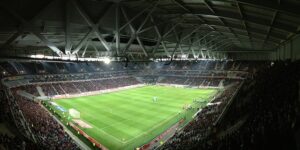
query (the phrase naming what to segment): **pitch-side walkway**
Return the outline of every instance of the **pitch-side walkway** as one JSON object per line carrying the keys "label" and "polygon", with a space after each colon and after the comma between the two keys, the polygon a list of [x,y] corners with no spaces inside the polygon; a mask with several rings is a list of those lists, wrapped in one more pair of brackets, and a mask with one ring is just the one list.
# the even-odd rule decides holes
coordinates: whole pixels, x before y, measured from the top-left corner
{"label": "pitch-side walkway", "polygon": [[91,150],[90,147],[89,147],[83,142],[75,135],[68,129],[63,125],[64,129],[69,135],[77,144],[78,146],[79,144],[79,147],[83,150]]}

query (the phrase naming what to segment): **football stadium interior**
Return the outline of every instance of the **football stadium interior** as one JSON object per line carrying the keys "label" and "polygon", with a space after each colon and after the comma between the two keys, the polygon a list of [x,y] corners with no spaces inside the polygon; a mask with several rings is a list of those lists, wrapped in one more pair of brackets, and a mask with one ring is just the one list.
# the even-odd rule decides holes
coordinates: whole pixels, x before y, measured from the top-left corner
{"label": "football stadium interior", "polygon": [[300,150],[300,1],[296,0],[0,0],[0,150],[195,150]]}

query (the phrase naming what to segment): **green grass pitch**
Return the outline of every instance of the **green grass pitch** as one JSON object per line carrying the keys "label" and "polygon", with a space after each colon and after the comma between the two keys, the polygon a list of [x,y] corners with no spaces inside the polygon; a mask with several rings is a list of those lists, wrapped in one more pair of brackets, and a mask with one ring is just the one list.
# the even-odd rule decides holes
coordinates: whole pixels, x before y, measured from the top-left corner
{"label": "green grass pitch", "polygon": [[[183,109],[183,106],[187,104],[193,104],[193,107],[202,108],[210,101],[212,96],[218,92],[214,89],[201,89],[181,88],[162,86],[145,86],[143,87],[128,89],[110,93],[66,99],[55,100],[56,103],[66,109],[74,108],[81,113],[81,119],[93,127],[89,129],[80,128],[96,140],[110,149],[133,149],[149,142],[157,136],[169,128],[178,121],[184,117],[189,121],[193,118],[191,117],[197,110],[195,109],[187,111]],[[193,102],[194,99],[201,99],[203,102],[195,104]],[[157,102],[153,102],[153,97],[157,97]]]}

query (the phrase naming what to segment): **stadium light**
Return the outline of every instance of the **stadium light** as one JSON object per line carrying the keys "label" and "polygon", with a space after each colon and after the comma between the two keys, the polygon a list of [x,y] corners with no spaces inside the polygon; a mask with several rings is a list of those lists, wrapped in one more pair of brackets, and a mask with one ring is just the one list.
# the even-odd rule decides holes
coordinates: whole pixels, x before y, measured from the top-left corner
{"label": "stadium light", "polygon": [[181,57],[182,59],[187,60],[188,56],[187,54],[182,54]]}
{"label": "stadium light", "polygon": [[103,59],[103,62],[106,64],[110,64],[111,61],[110,58],[106,57]]}
{"label": "stadium light", "polygon": [[42,58],[46,57],[42,54],[38,54],[34,55],[30,55],[31,58]]}

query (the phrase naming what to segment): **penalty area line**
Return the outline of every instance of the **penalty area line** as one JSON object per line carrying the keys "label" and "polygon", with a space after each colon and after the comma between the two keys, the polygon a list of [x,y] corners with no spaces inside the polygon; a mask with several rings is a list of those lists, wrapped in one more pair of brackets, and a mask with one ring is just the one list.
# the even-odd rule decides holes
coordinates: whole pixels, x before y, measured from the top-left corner
{"label": "penalty area line", "polygon": [[[131,142],[131,141],[140,137],[143,135],[145,135],[152,131],[154,129],[160,126],[169,121],[177,115],[179,114],[175,114],[171,116],[164,121],[159,123],[159,124],[156,125],[151,128],[146,132],[142,132],[136,136],[130,139],[124,141],[108,133],[103,130],[102,129],[104,128],[100,128],[91,123],[90,123],[94,128],[95,126],[95,129],[111,137],[117,141],[123,144],[125,144]],[[121,122],[132,120],[130,119],[126,120],[124,120]],[[112,127],[110,126],[105,126],[107,127],[103,127],[105,128]]]}
{"label": "penalty area line", "polygon": [[106,135],[110,136],[110,137],[119,142],[124,144],[124,142],[116,137],[106,132],[100,128],[91,123],[88,124],[90,124],[98,131],[99,131],[105,134]]}
{"label": "penalty area line", "polygon": [[[143,135],[147,134],[153,130],[154,129],[164,124],[169,121],[173,118],[179,114],[175,114],[171,116],[162,122],[161,122],[158,124],[149,129],[147,132],[142,132],[136,136],[130,139],[126,140],[125,141],[114,136],[104,131],[103,129],[108,128],[113,126],[114,125],[104,127],[102,128],[97,127],[97,126],[92,123],[88,122],[84,120],[86,122],[92,125],[96,130],[101,132],[117,141],[118,142],[124,144],[131,142],[133,140],[138,138]],[[133,119],[123,119],[125,120],[121,120],[123,121],[115,124],[119,124],[122,123],[126,121],[135,120]],[[179,112],[182,113],[182,112],[183,111]]]}
{"label": "penalty area line", "polygon": [[172,116],[168,118],[164,121],[156,125],[151,128],[149,128],[151,129],[146,132],[141,132],[143,133],[139,134],[131,139],[127,140],[126,143],[130,142],[135,139],[143,135],[147,134],[153,130],[154,129],[158,127],[172,119],[172,118],[177,115],[179,114],[176,114],[172,115]]}

